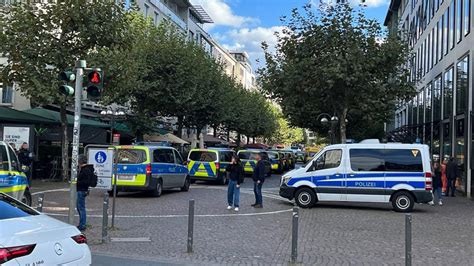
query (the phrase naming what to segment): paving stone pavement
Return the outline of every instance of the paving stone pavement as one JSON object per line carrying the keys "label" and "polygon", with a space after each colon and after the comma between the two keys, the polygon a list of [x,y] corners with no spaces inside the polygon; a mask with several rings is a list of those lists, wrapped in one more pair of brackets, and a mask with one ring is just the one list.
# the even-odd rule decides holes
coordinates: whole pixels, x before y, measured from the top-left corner
{"label": "paving stone pavement", "polygon": [[[116,230],[108,232],[110,237],[150,237],[151,242],[114,242],[100,245],[101,203],[101,193],[94,191],[87,200],[91,229],[87,231],[91,250],[95,253],[182,264],[205,265],[288,265],[290,260],[291,232],[291,210],[293,204],[276,196],[279,178],[274,176],[264,184],[266,195],[263,209],[254,209],[249,206],[253,201],[252,184],[248,178],[242,188],[241,212],[226,211],[226,188],[202,183],[192,186],[190,192],[170,192],[157,199],[141,194],[120,194],[117,200]],[[388,204],[333,204],[325,203],[311,209],[301,209],[299,219],[298,264],[305,265],[404,265],[404,214],[393,212]],[[416,205],[413,214],[413,265],[474,265],[474,202],[461,197],[445,198],[445,206]],[[67,220],[67,191],[47,193],[44,211],[61,220]],[[194,244],[194,254],[186,254],[187,224],[187,206],[189,199],[196,199],[196,210]]]}

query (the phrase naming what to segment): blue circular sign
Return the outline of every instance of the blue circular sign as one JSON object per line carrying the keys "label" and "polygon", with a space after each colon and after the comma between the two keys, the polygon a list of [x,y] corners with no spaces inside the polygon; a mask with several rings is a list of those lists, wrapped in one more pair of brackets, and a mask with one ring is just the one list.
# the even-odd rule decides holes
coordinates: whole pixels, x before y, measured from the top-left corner
{"label": "blue circular sign", "polygon": [[96,153],[95,157],[95,161],[98,163],[105,163],[105,162],[107,158],[107,156],[105,152],[100,151]]}

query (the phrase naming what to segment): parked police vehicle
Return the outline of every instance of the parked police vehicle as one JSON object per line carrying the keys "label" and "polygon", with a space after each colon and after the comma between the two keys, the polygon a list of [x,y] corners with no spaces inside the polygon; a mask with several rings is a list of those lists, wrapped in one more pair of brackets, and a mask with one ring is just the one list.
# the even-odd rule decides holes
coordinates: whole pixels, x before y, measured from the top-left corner
{"label": "parked police vehicle", "polygon": [[229,183],[228,182],[226,172],[226,168],[231,162],[232,157],[236,154],[233,150],[225,148],[210,148],[206,149],[193,149],[189,152],[188,157],[188,169],[191,182],[195,182],[196,180],[211,181],[215,181],[222,185]]}
{"label": "parked police vehicle", "polygon": [[163,189],[169,189],[178,188],[182,191],[188,191],[190,186],[190,179],[187,168],[186,163],[177,150],[171,147],[164,146],[159,146],[159,144],[151,144],[148,145],[117,146],[117,191],[131,192],[134,191],[147,191],[152,195],[157,197],[161,196]]}
{"label": "parked police vehicle", "polygon": [[0,192],[7,194],[18,200],[19,200],[28,205],[31,205],[32,200],[29,188],[28,178],[24,172],[28,171],[27,166],[21,166],[16,154],[12,147],[4,142],[0,140]]}
{"label": "parked police vehicle", "polygon": [[287,173],[281,178],[280,195],[290,200],[294,199],[298,206],[306,208],[311,207],[319,201],[372,202],[391,203],[395,211],[402,212],[411,212],[415,203],[429,203],[432,199],[432,172],[428,145],[417,144],[397,144],[393,143],[381,144],[376,140],[368,140],[357,144],[342,144],[328,146],[321,151],[305,166]]}

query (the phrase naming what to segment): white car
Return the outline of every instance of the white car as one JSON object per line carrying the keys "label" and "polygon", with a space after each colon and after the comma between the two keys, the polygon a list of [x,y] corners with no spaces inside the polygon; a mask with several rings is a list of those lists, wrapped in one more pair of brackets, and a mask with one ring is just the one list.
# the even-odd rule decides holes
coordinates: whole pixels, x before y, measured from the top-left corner
{"label": "white car", "polygon": [[42,214],[7,195],[0,192],[0,265],[91,265],[91,254],[88,246],[86,237],[75,227]]}

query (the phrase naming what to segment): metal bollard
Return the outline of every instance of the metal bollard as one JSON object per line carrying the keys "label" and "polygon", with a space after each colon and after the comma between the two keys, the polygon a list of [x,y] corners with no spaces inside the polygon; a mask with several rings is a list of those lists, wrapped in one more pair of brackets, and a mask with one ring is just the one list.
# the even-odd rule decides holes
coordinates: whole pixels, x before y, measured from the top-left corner
{"label": "metal bollard", "polygon": [[108,220],[108,216],[109,200],[109,196],[107,192],[105,194],[104,192],[103,209],[102,230],[102,243],[107,243],[108,241],[108,236],[107,238],[108,232],[107,233]]}
{"label": "metal bollard", "polygon": [[188,224],[188,229],[187,248],[187,253],[193,253],[193,241],[194,221],[194,209],[195,203],[194,199],[190,199],[192,200],[189,200],[189,205]]}
{"label": "metal bollard", "polygon": [[412,218],[411,214],[406,214],[405,217],[405,265],[407,266],[411,266],[412,264]]}
{"label": "metal bollard", "polygon": [[44,193],[41,193],[38,198],[38,205],[37,210],[38,212],[42,212],[44,199]]}
{"label": "metal bollard", "polygon": [[299,209],[298,207],[294,207],[293,209],[292,224],[292,234],[291,253],[291,263],[296,263],[297,261],[297,253],[298,233],[298,227],[299,213]]}

